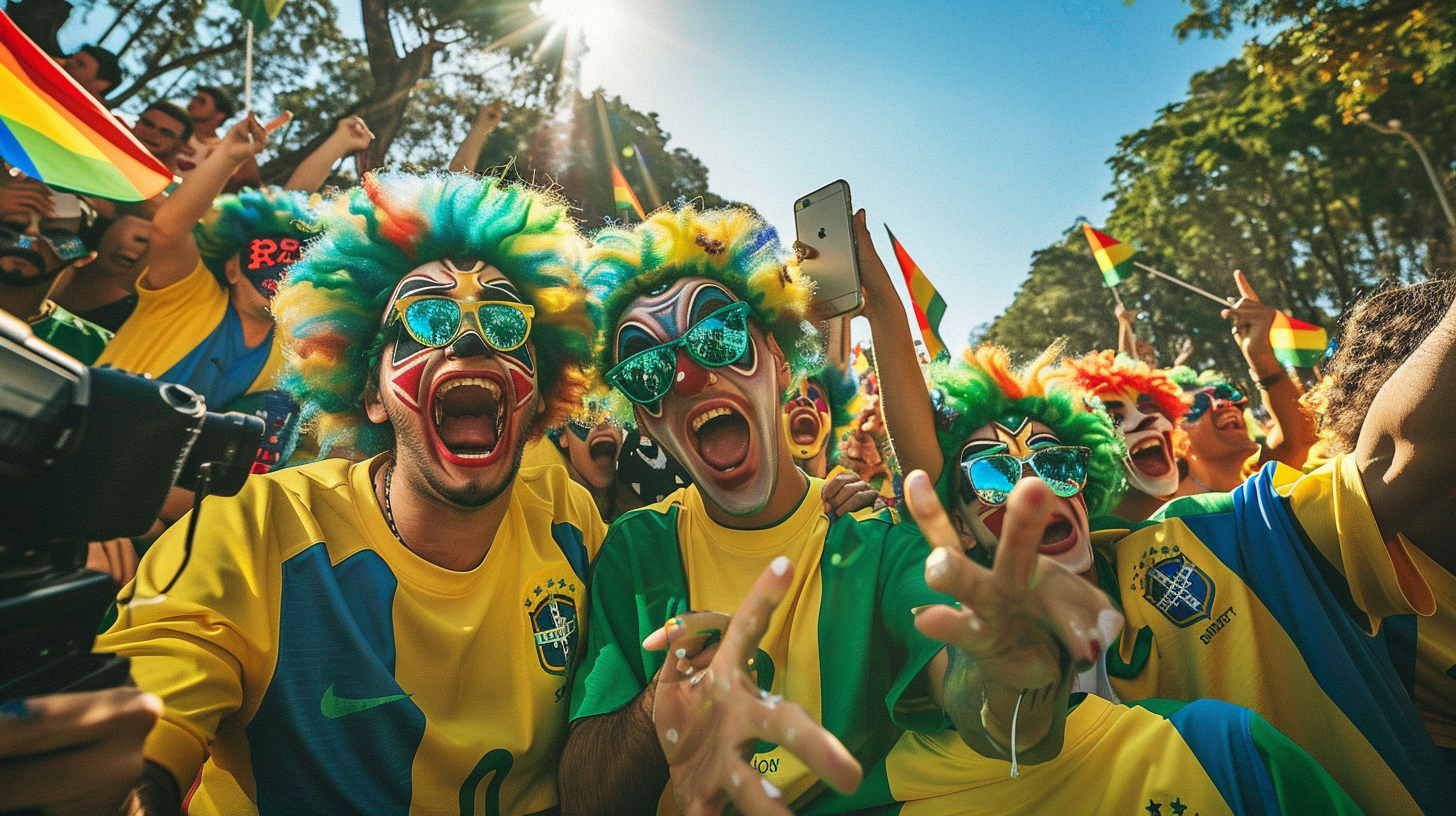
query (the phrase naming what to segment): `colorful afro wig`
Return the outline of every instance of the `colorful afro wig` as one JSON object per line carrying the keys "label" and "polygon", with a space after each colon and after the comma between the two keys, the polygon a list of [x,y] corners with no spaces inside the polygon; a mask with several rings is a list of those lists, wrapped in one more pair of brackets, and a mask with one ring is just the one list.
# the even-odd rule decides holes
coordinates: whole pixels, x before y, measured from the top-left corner
{"label": "colorful afro wig", "polygon": [[251,239],[263,236],[293,238],[301,243],[316,234],[318,216],[314,209],[315,203],[305,194],[276,187],[265,187],[261,189],[245,189],[234,195],[219,196],[193,229],[193,236],[203,263],[221,284],[227,285],[226,264],[247,246]]}
{"label": "colorful afro wig", "polygon": [[945,465],[935,488],[943,504],[950,508],[962,477],[958,459],[960,449],[974,432],[992,422],[1012,423],[1012,418],[1029,418],[1049,426],[1063,444],[1090,448],[1091,452],[1084,495],[1090,517],[1109,513],[1117,504],[1126,488],[1123,464],[1124,447],[1105,412],[1088,409],[1086,394],[1065,378],[1053,376],[1049,366],[1061,352],[1056,344],[1021,370],[1013,369],[1007,349],[990,345],[965,350],[961,360],[931,364],[929,382],[936,419],[938,441]]}
{"label": "colorful afro wig", "polygon": [[1230,384],[1228,379],[1220,373],[1211,369],[1198,372],[1187,366],[1176,366],[1165,371],[1166,377],[1178,387],[1183,394],[1222,384]]}
{"label": "colorful afro wig", "polygon": [[1181,389],[1164,371],[1153,368],[1143,362],[1109,350],[1091,353],[1079,358],[1063,358],[1058,367],[1048,375],[1055,379],[1066,377],[1078,388],[1099,399],[1111,394],[1130,391],[1136,394],[1149,394],[1157,406],[1176,426],[1188,409],[1181,397]]}
{"label": "colorful afro wig", "polygon": [[[635,300],[684,278],[699,277],[713,280],[750,305],[754,319],[773,336],[789,364],[794,379],[815,373],[823,366],[824,354],[819,334],[807,318],[814,285],[781,246],[776,230],[742,207],[700,211],[690,205],[677,210],[663,209],[630,228],[607,227],[594,235],[584,264],[586,285],[602,303],[595,361],[603,373],[614,364],[610,338],[621,316]],[[630,413],[630,407],[624,397],[614,401],[617,414]]]}
{"label": "colorful afro wig", "polygon": [[303,421],[319,435],[320,455],[368,456],[389,449],[394,439],[390,426],[370,423],[363,408],[367,390],[376,386],[382,351],[393,336],[396,323],[383,324],[382,313],[399,280],[419,266],[445,258],[480,260],[500,270],[535,309],[530,340],[536,348],[538,383],[546,403],[532,430],[533,437],[578,410],[588,385],[596,306],[574,271],[583,243],[562,199],[525,185],[461,174],[367,173],[362,184],[331,199],[321,213],[322,237],[309,244],[302,259],[292,268],[272,306],[283,339],[286,365],[279,384],[301,405]]}

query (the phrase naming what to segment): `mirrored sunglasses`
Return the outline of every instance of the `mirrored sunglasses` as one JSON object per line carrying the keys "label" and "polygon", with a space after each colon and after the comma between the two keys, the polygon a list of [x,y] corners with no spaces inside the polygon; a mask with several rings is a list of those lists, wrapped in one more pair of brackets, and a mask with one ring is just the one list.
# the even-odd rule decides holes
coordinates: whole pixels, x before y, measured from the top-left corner
{"label": "mirrored sunglasses", "polygon": [[605,381],[622,391],[629,400],[640,405],[651,405],[663,398],[672,387],[677,365],[676,348],[682,346],[690,358],[703,366],[713,368],[722,367],[739,361],[746,354],[750,341],[747,322],[749,303],[738,301],[709,314],[676,339],[633,354],[610,369],[604,376]]}
{"label": "mirrored sunglasses", "polygon": [[486,301],[464,302],[437,295],[401,297],[394,305],[396,315],[406,331],[416,341],[427,348],[442,348],[450,345],[471,328],[465,318],[470,315],[480,335],[489,346],[500,352],[512,351],[524,345],[530,334],[534,312],[534,306],[510,301]]}
{"label": "mirrored sunglasses", "polygon": [[1058,497],[1069,498],[1078,494],[1085,486],[1091,450],[1087,447],[1073,446],[1051,446],[1035,450],[1025,458],[1007,454],[996,454],[963,460],[960,464],[962,472],[977,498],[989,506],[1003,506],[1028,465],[1034,474],[1045,482]]}

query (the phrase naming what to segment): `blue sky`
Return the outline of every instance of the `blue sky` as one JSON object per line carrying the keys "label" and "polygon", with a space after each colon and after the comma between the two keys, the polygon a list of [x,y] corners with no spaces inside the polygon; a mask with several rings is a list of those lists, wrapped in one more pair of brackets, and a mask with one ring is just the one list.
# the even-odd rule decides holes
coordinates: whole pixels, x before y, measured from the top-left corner
{"label": "blue sky", "polygon": [[[1240,39],[1176,41],[1171,30],[1188,8],[1177,0],[1000,0],[899,0],[545,0],[581,12],[589,51],[582,64],[582,85],[620,95],[636,109],[657,112],[674,145],[687,148],[707,164],[713,191],[753,205],[791,238],[793,200],[837,178],[849,180],[856,205],[867,208],[878,249],[897,273],[881,223],[888,223],[949,304],[941,334],[953,349],[962,345],[970,329],[1002,312],[1027,273],[1031,253],[1053,241],[1081,215],[1100,225],[1109,210],[1110,172],[1105,164],[1120,136],[1149,124],[1160,107],[1183,98],[1190,75],[1236,56]],[[357,0],[341,0],[346,31],[357,26]],[[87,33],[77,14],[62,38],[73,46]]]}

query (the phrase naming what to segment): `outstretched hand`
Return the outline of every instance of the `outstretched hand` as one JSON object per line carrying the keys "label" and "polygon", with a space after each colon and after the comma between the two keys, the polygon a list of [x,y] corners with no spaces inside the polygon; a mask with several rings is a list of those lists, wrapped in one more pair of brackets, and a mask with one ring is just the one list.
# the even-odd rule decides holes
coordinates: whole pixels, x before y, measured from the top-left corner
{"label": "outstretched hand", "polygon": [[914,623],[923,634],[953,646],[974,660],[987,684],[1011,690],[1035,690],[1057,685],[1068,671],[1062,655],[1070,656],[1072,670],[1081,671],[1092,665],[1122,626],[1122,618],[1101,590],[1037,551],[1054,503],[1054,493],[1038,478],[1021,479],[1007,501],[1005,519],[990,570],[974,562],[964,554],[975,540],[963,540],[945,511],[924,471],[913,471],[905,481],[906,502],[933,550],[927,559],[926,580],[931,588],[955,598],[961,606],[938,605],[920,610]]}
{"label": "outstretched hand", "polygon": [[[730,804],[747,816],[785,816],[790,813],[779,791],[747,763],[757,739],[775,742],[793,753],[837,791],[852,792],[858,785],[863,769],[843,745],[797,705],[761,692],[751,672],[751,661],[773,613],[792,585],[793,569],[788,559],[779,557],[760,576],[727,625],[721,643],[711,643],[715,618],[704,618],[702,613],[652,634],[643,644],[648,650],[674,649],[657,676],[653,714],[654,724],[667,761],[678,808],[686,816],[713,816]],[[704,638],[690,644],[684,637]]]}
{"label": "outstretched hand", "polygon": [[292,113],[286,111],[265,125],[260,124],[255,115],[251,113],[227,131],[218,149],[234,161],[241,162],[257,155],[267,146],[269,136],[292,119]]}
{"label": "outstretched hand", "polygon": [[1277,310],[1261,302],[1257,294],[1242,271],[1236,269],[1233,276],[1241,298],[1230,308],[1222,311],[1222,316],[1231,321],[1233,334],[1246,360],[1255,371],[1272,373],[1277,371],[1280,365],[1274,356],[1270,336]]}

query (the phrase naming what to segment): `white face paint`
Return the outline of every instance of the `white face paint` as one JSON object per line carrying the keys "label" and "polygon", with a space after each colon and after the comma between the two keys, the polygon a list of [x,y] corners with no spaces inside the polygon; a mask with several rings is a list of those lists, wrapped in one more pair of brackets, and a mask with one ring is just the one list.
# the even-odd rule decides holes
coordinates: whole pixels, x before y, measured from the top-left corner
{"label": "white face paint", "polygon": [[1157,498],[1169,498],[1178,490],[1179,476],[1174,457],[1172,434],[1175,428],[1169,418],[1159,410],[1151,395],[1126,390],[1102,393],[1102,402],[1123,440],[1128,452],[1124,464],[1129,482],[1133,489]]}
{"label": "white face paint", "polygon": [[[639,424],[689,472],[695,483],[711,501],[733,516],[751,516],[766,507],[778,478],[779,410],[778,359],[773,355],[764,332],[754,321],[749,321],[750,347],[736,363],[716,368],[702,367],[679,346],[672,389],[657,404],[635,407]],[[738,300],[722,286],[706,278],[686,278],[663,291],[635,300],[619,319],[614,339],[614,363],[654,346],[678,339],[702,318]]]}

